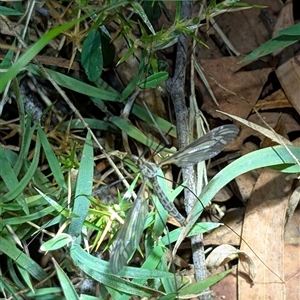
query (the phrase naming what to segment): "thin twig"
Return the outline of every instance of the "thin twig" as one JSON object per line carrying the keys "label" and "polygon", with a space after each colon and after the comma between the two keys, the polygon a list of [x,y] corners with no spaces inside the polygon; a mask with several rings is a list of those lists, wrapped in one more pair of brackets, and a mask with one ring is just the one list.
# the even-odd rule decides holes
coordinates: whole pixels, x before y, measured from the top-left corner
{"label": "thin twig", "polygon": [[[187,36],[183,34],[178,37],[176,60],[174,74],[173,78],[169,79],[167,82],[167,87],[173,102],[176,116],[178,137],[180,149],[187,146],[189,142],[188,113],[188,110],[185,103],[185,95],[184,91],[185,81],[186,67],[188,59],[188,50],[189,40]],[[197,281],[207,278],[207,273],[205,265],[205,257],[202,239],[202,234],[191,238],[193,257],[195,272],[195,277]],[[183,177],[183,181],[186,182],[185,197],[185,208],[187,213],[189,214],[196,200],[195,195],[195,180],[194,169],[192,165],[190,165],[182,169]],[[187,20],[191,18],[192,7],[192,3],[188,1],[184,1],[182,4],[181,19]],[[199,296],[199,299],[204,300],[210,300],[211,296],[209,290],[205,290],[206,294]]]}

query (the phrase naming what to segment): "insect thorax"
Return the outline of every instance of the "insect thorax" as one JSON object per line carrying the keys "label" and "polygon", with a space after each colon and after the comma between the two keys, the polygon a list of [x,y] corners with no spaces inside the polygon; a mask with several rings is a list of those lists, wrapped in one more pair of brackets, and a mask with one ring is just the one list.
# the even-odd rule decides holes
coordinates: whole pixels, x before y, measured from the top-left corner
{"label": "insect thorax", "polygon": [[140,159],[139,166],[141,172],[144,178],[145,179],[149,179],[153,178],[157,176],[158,166],[154,163],[153,163]]}

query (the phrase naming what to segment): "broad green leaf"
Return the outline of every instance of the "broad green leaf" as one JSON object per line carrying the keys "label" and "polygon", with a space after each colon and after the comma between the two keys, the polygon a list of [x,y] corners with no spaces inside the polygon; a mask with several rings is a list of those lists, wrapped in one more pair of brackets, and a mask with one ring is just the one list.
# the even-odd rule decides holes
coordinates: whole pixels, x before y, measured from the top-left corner
{"label": "broad green leaf", "polygon": [[60,233],[60,234],[49,240],[48,240],[41,245],[40,249],[43,251],[53,251],[61,248],[65,246],[71,242],[72,241],[72,237],[69,235],[65,233]]}
{"label": "broad green leaf", "polygon": [[99,79],[101,75],[103,67],[102,45],[100,32],[97,30],[93,30],[88,34],[83,43],[81,57],[81,63],[84,68],[89,80],[93,82]]}
{"label": "broad green leaf", "polygon": [[151,75],[144,80],[138,83],[138,84],[141,89],[152,88],[156,87],[157,86],[161,83],[168,79],[168,73],[163,71],[156,73],[152,75]]}

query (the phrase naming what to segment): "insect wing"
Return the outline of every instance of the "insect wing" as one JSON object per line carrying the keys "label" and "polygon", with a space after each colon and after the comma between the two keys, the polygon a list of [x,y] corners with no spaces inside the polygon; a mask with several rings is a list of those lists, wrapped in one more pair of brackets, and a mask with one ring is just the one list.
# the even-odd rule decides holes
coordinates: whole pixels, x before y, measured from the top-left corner
{"label": "insect wing", "polygon": [[127,216],[125,221],[118,233],[114,243],[111,250],[110,257],[110,266],[113,273],[117,274],[128,261],[130,257],[136,249],[140,241],[148,213],[148,206],[146,200],[140,197],[137,197]]}
{"label": "insect wing", "polygon": [[186,147],[178,151],[173,155],[162,162],[161,165],[173,163],[181,167],[182,167],[188,164],[195,164],[213,157],[220,153],[237,135],[239,131],[238,127],[232,124],[230,125],[226,125],[215,128],[200,138],[191,143]]}

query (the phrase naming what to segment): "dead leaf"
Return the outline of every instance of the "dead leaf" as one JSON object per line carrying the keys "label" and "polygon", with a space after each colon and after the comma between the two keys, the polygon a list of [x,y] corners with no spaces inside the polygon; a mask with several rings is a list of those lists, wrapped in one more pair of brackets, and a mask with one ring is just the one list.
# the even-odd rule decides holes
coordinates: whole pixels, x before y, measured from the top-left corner
{"label": "dead leaf", "polygon": [[248,256],[245,252],[241,251],[230,245],[226,244],[225,244],[215,248],[208,256],[206,260],[207,269],[213,272],[221,266],[222,266],[233,260],[238,258],[240,261],[244,269],[248,275],[251,279],[252,281],[255,277],[255,267],[253,261],[250,256]]}
{"label": "dead leaf", "polygon": [[[294,44],[282,50],[282,51],[279,55],[279,63],[277,68],[275,71],[279,81],[286,95],[290,102],[300,115],[300,104],[299,100],[300,96],[300,87],[299,83],[300,77],[300,67],[299,62],[300,58],[300,54],[295,55],[299,50],[299,44]],[[279,30],[286,28],[294,24],[293,13],[293,1],[286,1],[285,5],[281,11],[276,24],[276,30],[274,33],[275,36]],[[278,55],[277,51],[274,55]]]}
{"label": "dead leaf", "polygon": [[217,108],[223,111],[245,118],[249,115],[256,103],[269,74],[272,68],[264,66],[263,69],[259,64],[250,66],[243,66],[239,64],[240,58],[236,57],[224,57],[219,59],[209,60],[201,60],[201,65],[204,69],[204,73],[209,82],[212,89],[219,104],[219,108],[214,104],[210,96],[202,83],[199,83],[203,98],[203,104],[201,108],[212,116],[217,118],[226,119],[223,115],[215,112]]}
{"label": "dead leaf", "polygon": [[[255,108],[258,111],[265,111],[274,109],[278,109],[291,108],[292,106],[281,88],[265,98],[260,100],[256,103]],[[254,109],[253,112],[254,114]]]}
{"label": "dead leaf", "polygon": [[227,211],[225,215],[219,222],[227,225],[220,226],[211,232],[205,235],[204,241],[204,245],[213,245],[228,244],[236,246],[240,246],[240,238],[242,230],[242,226],[243,218],[245,210],[242,208],[234,208],[236,209],[231,209]]}
{"label": "dead leaf", "polygon": [[242,53],[247,54],[270,39],[275,24],[276,18],[282,6],[279,1],[267,0],[251,0],[246,2],[248,3],[259,4],[267,7],[261,10],[257,9],[252,9],[228,13],[225,14],[217,21],[219,25],[236,49]]}
{"label": "dead leaf", "polygon": [[284,239],[286,244],[291,244],[296,245],[300,247],[300,221],[299,223],[300,217],[300,206],[298,206],[298,207],[295,211],[289,222],[286,224],[284,234]]}
{"label": "dead leaf", "polygon": [[282,136],[278,134],[273,130],[268,129],[244,119],[228,113],[221,112],[219,111],[221,113],[227,115],[233,119],[238,121],[243,124],[261,133],[273,141],[279,144],[283,144],[283,143],[287,145],[292,145],[292,144],[289,140]]}
{"label": "dead leaf", "polygon": [[253,286],[250,286],[243,276],[238,276],[239,284],[239,295],[241,300],[262,299],[284,299],[284,285],[283,281],[284,275],[284,247],[283,234],[286,210],[288,203],[292,182],[285,180],[286,175],[268,169],[264,169],[257,181],[253,192],[247,204],[243,228],[241,250],[251,255],[256,267],[257,273]]}
{"label": "dead leaf", "polygon": [[299,285],[300,279],[300,257],[299,253],[300,253],[299,245],[297,245],[289,244],[285,245],[285,267],[286,273],[285,271],[286,293],[286,299],[291,300],[296,300],[300,299]]}

